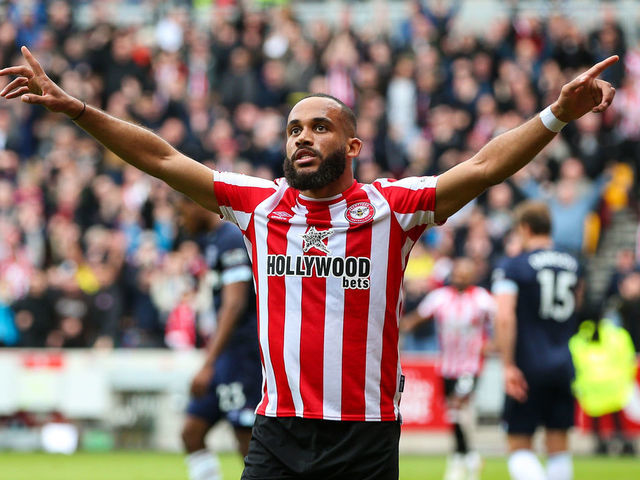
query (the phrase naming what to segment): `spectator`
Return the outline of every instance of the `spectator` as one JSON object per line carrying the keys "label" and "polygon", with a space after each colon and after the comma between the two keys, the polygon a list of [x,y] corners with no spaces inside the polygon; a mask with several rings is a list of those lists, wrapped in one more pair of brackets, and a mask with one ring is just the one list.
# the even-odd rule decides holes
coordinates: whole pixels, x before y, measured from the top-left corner
{"label": "spectator", "polygon": [[565,178],[560,178],[556,185],[551,185],[550,191],[545,194],[540,185],[530,179],[524,186],[523,191],[530,199],[539,199],[546,198],[549,204],[552,217],[554,246],[576,254],[582,253],[584,234],[584,225],[586,217],[596,206],[609,178],[607,174],[602,174],[593,185],[586,186],[584,182],[586,181],[580,173],[576,176],[565,174]]}
{"label": "spectator", "polygon": [[636,353],[640,353],[640,273],[636,271],[632,271],[619,283],[620,295],[620,302],[618,307],[618,311],[620,316],[622,325],[628,332],[633,342]]}
{"label": "spectator", "polygon": [[632,273],[640,271],[640,267],[637,262],[634,250],[626,248],[621,250],[616,253],[616,259],[615,268],[609,280],[609,284],[606,293],[606,297],[609,299],[620,296],[621,283]]}
{"label": "spectator", "polygon": [[[600,20],[588,25],[553,11],[533,18],[513,2],[509,17],[491,16],[490,27],[478,33],[465,29],[465,18],[459,14],[465,2],[414,1],[402,21],[372,33],[370,26],[361,27],[346,16],[338,27],[319,20],[306,26],[287,9],[224,11],[213,5],[210,25],[204,17],[195,19],[188,7],[171,8],[159,16],[144,16],[136,26],[123,23],[117,3],[107,10],[103,2],[83,3],[81,12],[68,0],[47,2],[10,2],[0,14],[0,59],[8,65],[25,42],[37,49],[48,70],[69,92],[116,115],[155,129],[181,151],[220,170],[237,171],[270,178],[281,176],[283,117],[296,92],[331,91],[354,107],[365,143],[356,169],[360,180],[439,173],[464,159],[497,134],[523,121],[541,106],[549,104],[575,70],[614,50],[623,60],[611,72],[619,90],[613,113],[603,116],[589,115],[572,125],[537,159],[532,178],[541,185],[558,180],[561,160],[573,155],[591,180],[598,177],[611,159],[619,159],[635,167],[639,142],[637,93],[640,76],[638,46],[626,45],[627,36],[617,10],[606,7]],[[162,278],[162,267],[137,265],[138,251],[149,248],[141,232],[154,230],[158,258],[177,248],[179,233],[171,198],[155,183],[142,182],[116,158],[54,116],[16,103],[0,107],[0,269],[12,268],[10,305],[26,297],[32,274],[57,270],[66,259],[63,251],[72,243],[79,243],[80,260],[95,285],[106,260],[91,261],[81,240],[92,225],[98,224],[112,232],[126,231],[129,239],[126,262],[113,273],[124,307],[115,345],[162,346],[163,325],[149,294],[153,278]],[[465,244],[486,264],[501,251],[500,233],[508,224],[507,211],[521,200],[516,189],[508,207],[490,194],[479,202],[486,227],[468,225],[480,217],[462,216],[449,222],[460,254]],[[152,1],[130,2],[129,8],[148,8]],[[593,188],[578,189],[577,199]],[[438,264],[446,265],[450,258],[439,257]]]}
{"label": "spectator", "polygon": [[234,110],[238,105],[245,102],[256,103],[259,89],[258,81],[252,67],[250,53],[245,47],[235,47],[230,54],[230,66],[229,70],[224,72],[221,79],[219,88],[221,97],[221,103],[230,110]]}
{"label": "spectator", "polygon": [[44,347],[48,336],[53,328],[53,322],[48,284],[46,274],[37,270],[31,277],[29,290],[28,294],[24,297],[12,304],[12,309],[15,315],[15,323],[20,335],[19,346],[24,347]]}

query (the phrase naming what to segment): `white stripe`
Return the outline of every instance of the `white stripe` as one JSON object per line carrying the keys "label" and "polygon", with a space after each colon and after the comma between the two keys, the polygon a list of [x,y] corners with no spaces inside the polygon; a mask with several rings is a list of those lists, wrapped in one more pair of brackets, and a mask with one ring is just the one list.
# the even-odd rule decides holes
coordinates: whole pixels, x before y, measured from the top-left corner
{"label": "white stripe", "polygon": [[227,285],[233,283],[241,282],[245,282],[251,279],[252,275],[251,268],[247,265],[238,265],[240,266],[233,267],[224,271],[221,276],[221,280],[223,285]]}
{"label": "white stripe", "polygon": [[[399,342],[396,346],[397,354],[397,359],[396,390],[393,401],[394,407],[394,414],[395,418],[398,418],[400,402],[402,394],[399,389],[400,380],[402,373]],[[402,249],[402,269],[404,270],[410,252],[415,242],[408,237]],[[401,287],[398,297],[396,308],[396,325],[399,329],[399,324],[402,312],[402,308],[404,291]]]}
{"label": "white stripe", "polygon": [[[247,237],[243,235],[245,246],[248,253],[250,261],[253,262],[253,245],[251,241]],[[262,378],[261,395],[263,391],[264,393],[266,382],[266,373],[264,364],[261,364]],[[254,291],[257,291],[256,280],[255,276],[252,275]],[[254,411],[257,412],[261,405],[261,402],[259,402]]]}
{"label": "white stripe", "polygon": [[[244,237],[244,241],[249,257],[250,262],[253,263],[253,245],[251,241],[245,236]],[[252,268],[252,273],[254,292],[258,291],[257,290],[256,279]]]}
{"label": "white stripe", "polygon": [[492,286],[492,292],[494,295],[503,294],[517,294],[519,290],[518,284],[514,281],[510,279],[501,279],[494,282]]}
{"label": "white stripe", "polygon": [[[284,366],[295,409],[296,416],[303,416],[304,406],[300,389],[300,343],[301,331],[302,277],[294,276],[285,276],[285,312],[284,335]],[[292,258],[302,254],[302,243],[299,236],[306,231],[306,225],[298,223],[291,226],[287,234],[287,250],[286,254]],[[306,210],[300,214],[306,216]]]}
{"label": "white stripe", "polygon": [[[369,198],[376,209],[376,219],[372,227],[371,253],[372,263],[369,305],[369,323],[367,333],[365,389],[365,419],[371,421],[380,420],[381,361],[382,357],[384,320],[385,320],[388,256],[388,252],[390,233],[390,208],[385,199],[373,188],[366,188]],[[378,323],[372,324],[372,319],[377,319]]]}
{"label": "white stripe", "polygon": [[262,239],[263,245],[256,245],[256,256],[257,264],[254,268],[256,272],[259,310],[260,320],[259,339],[263,355],[268,398],[269,400],[265,410],[266,416],[275,416],[277,411],[277,391],[275,377],[270,357],[268,333],[269,322],[268,301],[268,277],[266,273],[266,258],[267,252],[266,243],[268,230],[267,225],[268,221],[267,216],[275,207],[283,196],[285,189],[281,189],[257,206],[254,215],[254,227],[256,239]]}
{"label": "white stripe", "polygon": [[429,188],[429,189],[437,187],[438,176],[411,176],[413,177],[408,177],[395,181],[391,181],[385,178],[376,180],[383,188],[394,187],[398,187],[410,189],[415,191]]}
{"label": "white stripe", "polygon": [[[339,278],[329,276],[326,280],[325,323],[324,327],[325,333],[324,339],[323,370],[323,418],[341,419],[342,381],[343,356],[344,300],[344,290]],[[328,247],[333,256],[346,258],[346,233],[337,232],[328,238]],[[330,206],[330,211],[332,226],[337,229],[344,230],[348,227],[344,218],[345,200]]]}
{"label": "white stripe", "polygon": [[409,255],[415,243],[411,238],[407,237],[401,251],[402,267],[403,272],[405,270]]}
{"label": "white stripe", "polygon": [[423,210],[418,210],[411,213],[402,213],[394,212],[397,220],[405,232],[416,226],[421,225],[426,225],[431,226],[435,224],[434,213],[433,211]]}
{"label": "white stripe", "polygon": [[235,211],[234,214],[235,212],[236,223],[242,231],[246,231],[251,220],[251,219],[253,212],[249,212]]}
{"label": "white stripe", "polygon": [[[427,189],[434,189],[437,185],[438,177],[432,176],[422,176],[420,177],[408,177],[395,181],[389,181],[389,179],[379,179],[377,180],[382,188],[404,188],[415,191]],[[395,213],[397,219],[402,228],[406,231],[418,225],[434,225],[435,221],[433,211],[422,210],[418,210],[410,213]]]}
{"label": "white stripe", "polygon": [[225,171],[224,172],[213,170],[213,177],[215,181],[221,182],[230,185],[241,187],[270,188],[275,190],[277,186],[273,181],[261,178],[238,173]]}
{"label": "white stripe", "polygon": [[238,221],[236,217],[232,208],[230,207],[220,205],[219,208],[222,215],[224,219],[238,225]]}
{"label": "white stripe", "polygon": [[[265,188],[267,189],[276,190],[277,185],[272,181],[256,177],[249,176],[232,172],[223,172],[212,170],[212,174],[214,182],[214,196],[215,194],[215,182],[218,182],[239,187]],[[239,226],[243,231],[247,229],[252,213],[235,210],[230,206],[219,205],[220,211],[224,219],[232,222]]]}
{"label": "white stripe", "polygon": [[[401,401],[402,393],[398,387],[395,394],[393,402],[394,404],[394,413],[396,420],[399,416],[399,406]],[[401,378],[402,374],[401,362],[399,352],[398,355],[398,359],[397,372],[396,385],[400,385]],[[399,351],[399,345],[398,347],[398,353]]]}

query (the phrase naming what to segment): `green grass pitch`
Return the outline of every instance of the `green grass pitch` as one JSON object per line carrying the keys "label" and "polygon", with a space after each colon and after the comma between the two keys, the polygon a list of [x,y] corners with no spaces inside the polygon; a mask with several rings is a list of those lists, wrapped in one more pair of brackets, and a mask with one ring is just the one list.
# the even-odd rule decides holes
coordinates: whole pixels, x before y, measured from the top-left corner
{"label": "green grass pitch", "polygon": [[[185,464],[181,455],[146,452],[80,453],[72,456],[52,455],[36,453],[17,453],[0,451],[0,479],[5,480],[187,480]],[[575,462],[575,480],[637,480],[640,476],[640,462],[635,458],[614,458],[576,457]],[[440,456],[402,456],[400,466],[400,480],[441,480],[444,471],[445,458]],[[490,458],[485,460],[485,465],[482,476],[482,480],[508,480],[505,458]],[[241,463],[239,457],[226,453],[221,459],[225,480],[238,480],[241,472]]]}

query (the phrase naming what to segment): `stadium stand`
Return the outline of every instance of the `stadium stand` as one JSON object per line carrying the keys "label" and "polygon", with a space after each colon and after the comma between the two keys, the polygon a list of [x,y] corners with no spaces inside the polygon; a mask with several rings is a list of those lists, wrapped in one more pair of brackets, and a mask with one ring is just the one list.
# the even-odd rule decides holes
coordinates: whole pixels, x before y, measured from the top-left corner
{"label": "stadium stand", "polygon": [[[171,2],[160,7],[153,1],[132,2],[37,1],[5,3],[0,11],[0,60],[4,66],[18,59],[20,45],[27,44],[65,90],[109,112],[151,128],[186,154],[217,168],[268,177],[281,176],[283,125],[288,106],[304,92],[329,92],[355,108],[359,118],[359,135],[367,142],[357,166],[358,179],[436,174],[467,158],[491,137],[541,110],[574,72],[615,52],[623,60],[605,77],[619,89],[614,109],[601,117],[592,115],[567,127],[554,143],[512,181],[495,187],[424,240],[426,256],[425,289],[447,275],[442,253],[471,256],[482,267],[485,286],[494,261],[508,248],[511,208],[534,193],[558,205],[558,224],[567,226],[561,205],[581,199],[580,217],[571,214],[570,248],[585,253],[586,262],[596,262],[593,297],[601,298],[614,263],[593,254],[620,222],[616,218],[635,219],[639,141],[637,97],[640,86],[640,51],[613,8],[604,6],[598,23],[585,24],[562,10],[529,11],[515,2],[501,7],[482,31],[459,28],[458,16],[468,18],[467,2],[381,2],[394,15],[377,15],[376,25],[357,23],[357,5],[331,3],[339,22],[308,21],[314,3],[294,2],[283,8],[267,8],[268,2]],[[163,347],[166,321],[188,292],[200,292],[197,275],[201,259],[184,242],[176,218],[174,193],[165,186],[123,164],[61,118],[17,103],[2,103],[0,115],[0,345],[24,347]],[[189,304],[196,317],[204,316],[206,302]],[[586,218],[585,243],[579,234]]]}

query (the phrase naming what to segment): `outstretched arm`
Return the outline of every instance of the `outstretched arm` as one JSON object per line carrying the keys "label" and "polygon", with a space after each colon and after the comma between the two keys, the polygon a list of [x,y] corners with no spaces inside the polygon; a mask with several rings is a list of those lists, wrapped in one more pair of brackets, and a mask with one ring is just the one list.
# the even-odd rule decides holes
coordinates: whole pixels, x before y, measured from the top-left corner
{"label": "outstretched arm", "polygon": [[65,114],[74,120],[76,124],[125,161],[145,172],[164,181],[172,187],[188,196],[201,205],[208,209],[219,213],[218,205],[213,191],[213,174],[209,168],[182,154],[157,135],[137,125],[115,118],[96,108],[87,105],[68,94],[48,77],[39,63],[27,48],[23,46],[21,50],[27,65],[9,67],[0,70],[0,76],[13,76],[17,77],[0,92],[0,96],[10,99],[20,97],[23,102],[41,105],[51,111]]}
{"label": "outstretched arm", "polygon": [[[503,181],[528,163],[552,140],[556,133],[545,127],[539,115],[520,126],[493,139],[473,157],[440,175],[437,186],[435,217],[436,222],[444,221],[463,206],[491,186]],[[596,65],[564,86],[557,101],[551,105],[551,110],[557,119],[567,122],[577,119],[590,111],[598,113],[605,111],[611,103],[616,91],[609,83],[597,78],[604,70],[618,61],[618,56],[612,56]]]}

